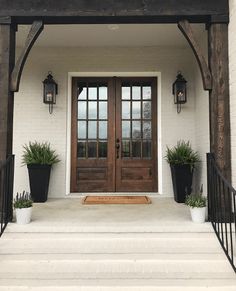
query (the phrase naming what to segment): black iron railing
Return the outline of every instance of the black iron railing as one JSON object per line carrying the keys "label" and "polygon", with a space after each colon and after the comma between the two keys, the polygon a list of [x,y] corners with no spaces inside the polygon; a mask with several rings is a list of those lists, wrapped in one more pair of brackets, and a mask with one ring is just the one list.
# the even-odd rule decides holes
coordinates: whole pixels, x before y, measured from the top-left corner
{"label": "black iron railing", "polygon": [[1,223],[0,236],[1,236],[5,229],[8,223],[8,222],[12,220],[13,212],[12,199],[13,201],[13,191],[14,169],[14,156],[12,155],[8,157],[6,161],[2,162],[0,162],[0,217]]}
{"label": "black iron railing", "polygon": [[223,176],[216,164],[213,153],[207,154],[208,186],[208,209],[209,219],[211,222],[218,239],[225,253],[235,272],[236,272],[236,191],[232,186]]}

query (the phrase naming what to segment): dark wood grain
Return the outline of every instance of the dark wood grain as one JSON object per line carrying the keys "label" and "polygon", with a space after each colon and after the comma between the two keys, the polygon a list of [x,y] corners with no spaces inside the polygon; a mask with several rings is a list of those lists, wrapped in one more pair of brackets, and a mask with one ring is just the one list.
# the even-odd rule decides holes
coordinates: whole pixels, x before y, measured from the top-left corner
{"label": "dark wood grain", "polygon": [[[111,192],[115,191],[115,176],[114,172],[115,170],[114,166],[115,160],[114,161],[115,147],[115,129],[114,120],[115,116],[114,107],[114,93],[113,78],[73,78],[72,93],[72,121],[71,144],[71,192]],[[109,141],[107,158],[87,158],[89,157],[81,158],[77,158],[77,134],[78,104],[77,100],[78,92],[77,90],[78,86],[78,82],[93,83],[101,82],[107,84],[108,88],[108,143]]]}
{"label": "dark wood grain", "polygon": [[208,65],[199,44],[194,35],[194,33],[190,24],[188,20],[183,20],[178,23],[178,26],[181,31],[187,40],[191,47],[197,60],[201,73],[203,84],[203,88],[206,90],[211,90],[212,88],[212,78],[211,73],[208,67]]}
{"label": "dark wood grain", "polygon": [[[157,101],[156,78],[143,78],[139,77],[133,78],[73,78],[73,90],[72,113],[71,168],[71,192],[104,192],[127,191],[157,191]],[[108,85],[108,154],[106,159],[84,157],[77,158],[77,82],[89,83],[92,82],[106,82]],[[126,82],[132,82],[136,84],[138,82],[147,84],[152,84],[152,135],[151,139],[152,143],[152,158],[123,158],[121,155],[121,142],[122,138],[121,127],[121,81]],[[118,138],[120,142],[119,154],[117,156],[116,141]]]}
{"label": "dark wood grain", "polygon": [[[110,0],[91,0],[87,1],[81,0],[59,0],[55,1],[51,0],[34,1],[28,0],[23,1],[19,0],[10,1],[0,0],[0,16],[13,16],[17,23],[31,23],[38,18],[43,18],[45,24],[50,23],[81,23],[85,22],[96,23],[102,22],[109,23],[113,18],[116,22],[122,21],[125,23],[124,17],[132,17],[128,20],[135,22],[135,18],[131,19],[133,17],[142,17],[146,21],[176,22],[185,16],[190,20],[196,22],[204,22],[212,18],[216,21],[219,16],[221,20],[228,21],[228,13],[229,9],[228,0],[220,0],[216,1],[212,0],[181,0],[177,1],[169,0],[136,0],[128,1],[122,0],[118,1]],[[104,17],[110,17],[109,22],[104,22]]]}
{"label": "dark wood grain", "polygon": [[151,140],[152,144],[152,156],[150,159],[140,158],[121,158],[121,146],[119,157],[116,161],[116,191],[121,192],[131,191],[140,192],[149,191],[153,192],[157,191],[158,187],[157,174],[157,87],[156,78],[152,77],[152,78],[131,77],[127,78],[121,77],[123,78],[117,78],[116,87],[116,139],[122,140],[121,116],[122,112],[121,105],[121,90],[122,82],[130,82],[130,84],[142,84],[142,82],[150,82],[152,89],[152,136]]}
{"label": "dark wood grain", "polygon": [[210,91],[210,137],[211,151],[215,154],[217,163],[223,174],[228,181],[231,181],[231,152],[230,129],[229,95],[229,70],[228,47],[228,26],[225,24],[211,24],[209,28],[209,61],[212,77],[212,91]]}
{"label": "dark wood grain", "polygon": [[20,54],[11,75],[10,87],[12,92],[18,92],[19,88],[20,81],[25,62],[26,62],[27,57],[33,45],[42,31],[43,29],[43,22],[41,21],[35,21],[32,25],[26,40],[25,45]]}
{"label": "dark wood grain", "polygon": [[15,56],[15,28],[12,24],[7,24],[1,25],[0,23],[0,160],[5,160],[8,155],[12,154],[12,149],[13,127],[13,114],[14,98],[14,94],[10,90],[9,83],[10,85],[10,75],[12,70],[14,66]]}

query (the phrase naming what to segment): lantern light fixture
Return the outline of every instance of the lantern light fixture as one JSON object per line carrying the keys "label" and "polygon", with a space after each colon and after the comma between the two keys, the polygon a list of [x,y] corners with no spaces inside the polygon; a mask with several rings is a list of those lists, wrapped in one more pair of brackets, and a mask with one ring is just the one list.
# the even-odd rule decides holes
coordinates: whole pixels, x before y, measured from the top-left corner
{"label": "lantern light fixture", "polygon": [[52,114],[53,110],[53,105],[56,104],[56,96],[58,93],[58,86],[56,82],[55,82],[53,78],[51,70],[50,72],[49,70],[47,78],[43,81],[44,90],[43,97],[43,101],[44,103],[49,105],[49,113]]}
{"label": "lantern light fixture", "polygon": [[176,78],[175,83],[174,81],[172,89],[174,97],[174,102],[177,106],[177,113],[180,113],[181,111],[181,105],[187,102],[187,82],[182,75],[180,71],[179,71]]}

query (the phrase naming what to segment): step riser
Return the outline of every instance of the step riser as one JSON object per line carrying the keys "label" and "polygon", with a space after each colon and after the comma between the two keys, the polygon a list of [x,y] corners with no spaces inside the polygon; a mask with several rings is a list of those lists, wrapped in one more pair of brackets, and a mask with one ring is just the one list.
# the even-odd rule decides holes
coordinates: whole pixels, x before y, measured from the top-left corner
{"label": "step riser", "polygon": [[49,287],[4,287],[0,286],[0,290],[3,291],[235,291],[235,287],[228,287],[224,286],[218,287],[182,287],[184,286],[179,287],[167,286],[168,287],[148,286],[138,286],[134,287],[130,286],[126,287],[126,286],[117,287],[111,286],[102,287],[96,286],[79,286],[71,287],[65,286],[59,287],[57,286]]}
{"label": "step riser", "polygon": [[156,239],[144,240],[136,240],[132,239],[128,240],[77,240],[49,240],[41,239],[37,240],[6,240],[1,242],[0,254],[15,254],[38,253],[63,253],[67,254],[76,253],[148,253],[186,253],[190,254],[199,253],[209,253],[209,251],[206,247],[206,244],[211,246],[210,253],[219,253],[220,251],[218,243],[216,240],[197,241],[191,240],[160,240]]}
{"label": "step riser", "polygon": [[213,276],[217,278],[232,278],[233,274],[227,262],[219,260],[215,261],[199,261],[195,260],[185,261],[175,261],[155,260],[151,261],[145,260],[105,260],[107,261],[99,260],[92,261],[86,260],[42,260],[34,261],[30,260],[22,261],[6,261],[2,260],[0,267],[0,274],[1,278],[11,278],[15,279],[20,278],[42,279],[44,278],[49,279],[54,278],[73,279],[94,278],[92,279],[111,278],[124,278],[128,279],[137,278],[151,278],[155,279],[166,278],[209,278],[209,276]]}

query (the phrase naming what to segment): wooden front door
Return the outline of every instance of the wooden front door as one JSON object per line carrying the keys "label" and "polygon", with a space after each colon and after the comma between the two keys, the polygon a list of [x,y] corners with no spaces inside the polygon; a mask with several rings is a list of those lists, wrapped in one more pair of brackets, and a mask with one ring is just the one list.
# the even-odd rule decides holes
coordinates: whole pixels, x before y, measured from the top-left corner
{"label": "wooden front door", "polygon": [[72,138],[71,143],[71,192],[134,192],[157,191],[157,89],[156,78],[122,78],[114,77],[112,78],[73,78],[72,83],[72,130],[71,134]]}

